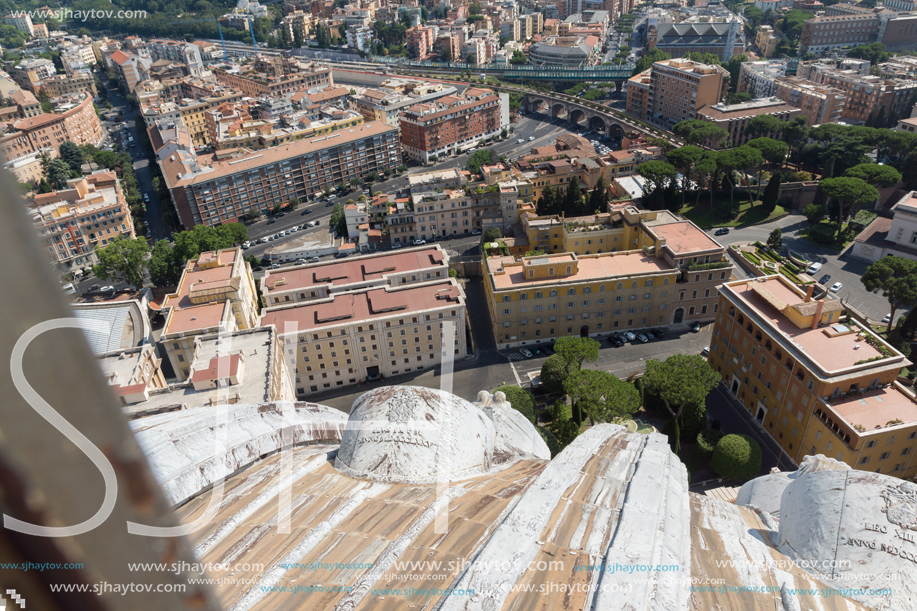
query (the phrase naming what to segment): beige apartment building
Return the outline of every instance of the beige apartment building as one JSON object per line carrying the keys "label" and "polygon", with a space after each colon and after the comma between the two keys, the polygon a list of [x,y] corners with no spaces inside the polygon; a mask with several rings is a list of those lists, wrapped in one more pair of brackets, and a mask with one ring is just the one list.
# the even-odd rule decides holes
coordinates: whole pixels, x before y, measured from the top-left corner
{"label": "beige apartment building", "polygon": [[[729,133],[728,140],[723,144],[733,147],[746,144],[752,137],[746,134],[745,130],[750,120],[757,116],[770,115],[784,122],[790,121],[801,113],[801,109],[791,106],[776,96],[732,105],[727,105],[722,102],[712,106],[706,106],[697,111],[697,119],[711,122],[724,129]],[[775,133],[768,133],[767,137],[775,138],[779,135]]]}
{"label": "beige apartment building", "polygon": [[722,99],[729,74],[724,68],[683,59],[672,59],[653,63],[651,68],[631,78],[628,82],[628,87],[626,108],[629,113],[633,111],[643,113],[633,115],[642,120],[670,128],[681,121],[694,119],[698,110],[707,105],[715,105]]}
{"label": "beige apartment building", "polygon": [[822,85],[818,85],[797,77],[790,76],[775,78],[773,95],[783,100],[790,105],[800,109],[800,113],[807,117],[809,126],[838,122],[842,117],[846,100],[846,94],[838,88]]}
{"label": "beige apartment building", "polygon": [[195,348],[195,337],[207,334],[250,329],[257,326],[258,309],[256,289],[250,266],[244,259],[240,248],[202,253],[197,259],[188,262],[175,292],[167,296],[162,307],[164,313],[168,312],[160,340],[168,356],[175,374],[181,381],[187,378]]}
{"label": "beige apartment building", "polygon": [[848,315],[841,301],[826,294],[815,294],[815,284],[803,291],[780,275],[726,283],[720,289],[720,305],[711,340],[709,361],[729,389],[791,459],[798,464],[807,455],[821,454],[849,464],[850,468],[911,479],[917,474],[917,401],[912,391],[897,382],[900,369],[912,363],[869,328]]}
{"label": "beige apartment building", "polygon": [[717,285],[731,278],[732,265],[725,257],[725,249],[694,224],[664,211],[652,212],[627,206],[610,214],[567,219],[524,215],[523,224],[529,237],[528,249],[539,254],[528,256],[488,256],[485,260],[485,288],[496,340],[501,349],[548,341],[567,335],[593,336],[618,331],[631,331],[649,327],[712,320],[717,308]]}
{"label": "beige apartment building", "polygon": [[33,221],[52,261],[66,268],[91,266],[99,262],[94,249],[104,246],[117,239],[135,237],[131,214],[116,174],[110,171],[98,171],[85,177],[68,180],[69,189],[43,194],[36,194],[30,209]]}
{"label": "beige apartment building", "polygon": [[278,57],[270,58],[258,55],[254,63],[229,71],[222,69],[214,69],[213,72],[218,82],[251,97],[282,97],[288,94],[293,94],[301,90],[316,87],[334,85],[330,67]]}
{"label": "beige apartment building", "polygon": [[95,83],[95,79],[92,73],[86,73],[81,72],[71,75],[55,75],[41,81],[40,85],[45,91],[51,99],[78,94],[87,93],[94,97],[98,94]]}
{"label": "beige apartment building", "polygon": [[[452,345],[454,359],[463,359],[466,354],[466,305],[463,289],[451,278],[436,279],[394,285],[355,287],[351,291],[329,293],[327,297],[267,308],[262,314],[261,325],[274,325],[283,339],[289,368],[294,371],[296,397],[362,382],[426,370],[442,363],[446,323],[452,323],[453,339],[444,345]],[[369,258],[369,265],[386,265],[383,255],[378,258]],[[360,265],[362,257],[348,261]]]}

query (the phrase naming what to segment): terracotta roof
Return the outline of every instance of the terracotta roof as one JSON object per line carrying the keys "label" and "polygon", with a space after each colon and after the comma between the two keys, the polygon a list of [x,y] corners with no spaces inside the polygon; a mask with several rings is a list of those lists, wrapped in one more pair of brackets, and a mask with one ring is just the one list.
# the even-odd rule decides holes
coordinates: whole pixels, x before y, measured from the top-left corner
{"label": "terracotta roof", "polygon": [[665,246],[677,254],[681,255],[696,252],[712,250],[722,250],[723,247],[695,225],[689,221],[679,221],[681,222],[650,226],[650,230],[658,237],[666,240]]}
{"label": "terracotta roof", "polygon": [[190,331],[204,330],[218,327],[223,319],[224,309],[228,306],[229,301],[182,308],[174,308],[169,316],[167,323],[163,331],[163,335],[175,333],[186,333]]}
{"label": "terracotta roof", "polygon": [[120,50],[118,50],[110,55],[111,60],[121,65],[122,65],[131,59],[127,54]]}
{"label": "terracotta roof", "polygon": [[210,360],[206,368],[194,372],[191,378],[191,382],[208,381],[218,380],[222,377],[229,377],[237,374],[241,363],[241,356],[237,354],[227,356],[217,357]]}

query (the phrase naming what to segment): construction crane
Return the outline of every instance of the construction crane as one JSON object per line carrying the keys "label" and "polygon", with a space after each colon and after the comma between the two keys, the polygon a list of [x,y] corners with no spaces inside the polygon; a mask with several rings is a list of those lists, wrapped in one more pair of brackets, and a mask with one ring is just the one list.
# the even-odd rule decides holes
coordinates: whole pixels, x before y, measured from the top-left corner
{"label": "construction crane", "polygon": [[177,25],[197,23],[210,23],[214,21],[217,23],[225,61],[227,64],[231,63],[228,54],[219,19],[198,19],[194,20],[187,20],[172,22],[168,25]]}

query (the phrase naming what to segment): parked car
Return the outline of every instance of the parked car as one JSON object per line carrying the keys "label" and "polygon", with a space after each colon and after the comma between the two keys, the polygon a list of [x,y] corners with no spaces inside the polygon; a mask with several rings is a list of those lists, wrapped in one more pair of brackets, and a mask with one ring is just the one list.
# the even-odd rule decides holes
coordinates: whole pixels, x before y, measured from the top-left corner
{"label": "parked car", "polygon": [[841,282],[836,282],[831,286],[829,290],[833,293],[836,293],[841,290],[842,286],[843,286]]}
{"label": "parked car", "polygon": [[527,349],[523,348],[524,349],[520,349],[519,353],[523,355],[526,358],[532,358],[533,356],[532,352]]}
{"label": "parked car", "polygon": [[317,223],[314,221],[312,221],[308,223],[308,227],[311,227],[309,228],[316,226]]}
{"label": "parked car", "polygon": [[827,285],[830,281],[831,277],[830,274],[825,274],[819,279],[819,283],[823,285]]}
{"label": "parked car", "polygon": [[276,219],[272,218],[270,218],[267,222],[267,224],[271,224],[276,223]]}
{"label": "parked car", "polygon": [[535,140],[534,136],[530,136],[528,139],[529,141],[533,141]]}
{"label": "parked car", "polygon": [[106,285],[101,287],[100,292],[114,292],[114,287],[110,285]]}
{"label": "parked car", "polygon": [[313,211],[310,209],[306,209],[301,212],[301,216],[304,216],[309,214]]}
{"label": "parked car", "polygon": [[624,332],[624,336],[627,340],[632,342],[636,339],[636,335],[634,333],[627,331],[629,332]]}
{"label": "parked car", "polygon": [[100,290],[101,286],[98,284],[94,284],[86,291],[89,292],[95,292]]}
{"label": "parked car", "polygon": [[286,232],[288,233],[292,233],[298,231],[298,227],[296,226],[292,227]]}
{"label": "parked car", "polygon": [[72,283],[70,283],[62,285],[62,290],[65,294],[69,295],[72,295],[77,293],[76,289]]}
{"label": "parked car", "polygon": [[251,244],[248,240],[241,245],[241,248],[244,250],[248,250],[246,249],[250,248]]}
{"label": "parked car", "polygon": [[403,244],[401,243],[394,243],[391,245],[391,249],[399,249],[403,247]]}
{"label": "parked car", "polygon": [[328,201],[325,206],[326,207],[330,207],[334,205],[334,201]]}
{"label": "parked car", "polygon": [[715,232],[715,236],[725,235],[729,233],[731,229],[724,227],[720,228],[718,228]]}
{"label": "parked car", "polygon": [[692,332],[696,333],[700,331],[701,329],[701,324],[697,322],[693,322],[690,328]]}
{"label": "parked car", "polygon": [[270,267],[268,268],[272,270],[281,268],[279,263],[274,263],[269,266]]}
{"label": "parked car", "polygon": [[642,343],[646,343],[650,340],[645,335],[641,333],[636,335],[636,339]]}
{"label": "parked car", "polygon": [[479,235],[483,232],[479,229],[475,229],[470,233],[473,235]]}
{"label": "parked car", "polygon": [[316,263],[320,262],[320,261],[319,257],[315,256],[314,256],[308,259],[309,264],[310,263]]}
{"label": "parked car", "polygon": [[349,253],[343,252],[339,252],[334,255],[334,258],[343,258],[347,257]]}
{"label": "parked car", "polygon": [[521,144],[525,142],[525,140],[523,138],[519,138],[517,142]]}
{"label": "parked car", "polygon": [[144,193],[143,196],[143,198],[145,202],[149,202],[150,201],[149,196],[147,193]]}
{"label": "parked car", "polygon": [[305,259],[299,258],[301,259],[297,259],[295,263],[297,265],[303,265],[307,263],[306,259]]}
{"label": "parked car", "polygon": [[709,347],[706,347],[701,350],[700,355],[701,356],[705,358],[707,358],[709,354]]}
{"label": "parked car", "polygon": [[807,270],[808,275],[813,275],[819,272],[822,267],[822,263],[816,262],[815,262],[811,264]]}
{"label": "parked car", "polygon": [[883,323],[887,323],[890,321],[891,317],[891,315],[890,314],[887,314],[883,317],[882,321]]}
{"label": "parked car", "polygon": [[413,245],[423,245],[427,243],[425,239],[417,239],[419,240],[414,240]]}

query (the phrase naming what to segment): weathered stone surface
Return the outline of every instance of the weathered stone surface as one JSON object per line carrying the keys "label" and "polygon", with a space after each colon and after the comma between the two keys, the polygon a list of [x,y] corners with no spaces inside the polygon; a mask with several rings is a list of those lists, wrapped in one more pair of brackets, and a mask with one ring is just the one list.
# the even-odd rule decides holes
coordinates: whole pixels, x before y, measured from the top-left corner
{"label": "weathered stone surface", "polygon": [[797,470],[792,472],[778,472],[759,477],[745,483],[740,489],[737,496],[736,504],[742,506],[754,506],[767,513],[775,520],[779,520],[780,506],[781,497],[787,486],[800,477],[808,473],[837,470],[849,470],[849,466],[841,461],[821,455],[811,455],[805,457]]}

